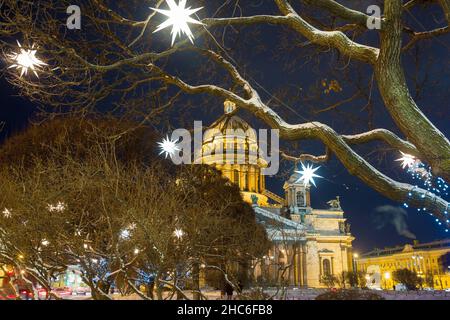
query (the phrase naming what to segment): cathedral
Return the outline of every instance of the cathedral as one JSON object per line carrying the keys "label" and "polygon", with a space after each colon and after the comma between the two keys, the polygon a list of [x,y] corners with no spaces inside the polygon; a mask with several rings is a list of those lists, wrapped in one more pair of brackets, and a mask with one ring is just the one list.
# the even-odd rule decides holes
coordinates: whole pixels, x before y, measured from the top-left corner
{"label": "cathedral", "polygon": [[[260,262],[251,266],[254,279],[268,283],[282,283],[286,285],[317,288],[325,286],[324,279],[332,275],[339,276],[345,271],[353,270],[352,236],[340,205],[339,197],[328,202],[330,208],[325,210],[312,208],[310,193],[312,188],[300,181],[300,174],[294,172],[284,184],[284,198],[266,189],[266,182],[261,170],[268,165],[266,160],[259,155],[257,138],[249,124],[236,115],[235,105],[229,101],[225,101],[225,114],[210,126],[204,135],[201,155],[198,163],[208,164],[215,167],[232,182],[239,186],[244,200],[253,206],[258,222],[264,226],[273,246]],[[213,150],[222,150],[223,154],[231,150],[234,157],[227,157],[218,162]],[[251,154],[256,155],[257,159],[250,160]]]}

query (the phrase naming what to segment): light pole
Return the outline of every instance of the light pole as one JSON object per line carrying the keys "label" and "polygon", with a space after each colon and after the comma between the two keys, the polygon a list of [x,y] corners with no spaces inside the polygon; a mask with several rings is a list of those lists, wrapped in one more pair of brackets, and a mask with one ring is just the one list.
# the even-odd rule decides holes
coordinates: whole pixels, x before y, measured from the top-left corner
{"label": "light pole", "polygon": [[359,257],[358,253],[354,253],[353,256],[353,269],[356,274],[358,272],[357,267],[357,263],[356,259]]}

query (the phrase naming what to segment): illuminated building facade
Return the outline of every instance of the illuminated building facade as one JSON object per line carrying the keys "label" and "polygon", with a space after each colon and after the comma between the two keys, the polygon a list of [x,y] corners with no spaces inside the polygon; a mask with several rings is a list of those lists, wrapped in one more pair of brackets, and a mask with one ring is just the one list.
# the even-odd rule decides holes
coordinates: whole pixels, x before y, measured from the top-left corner
{"label": "illuminated building facade", "polygon": [[267,283],[274,283],[307,287],[324,287],[323,277],[330,275],[339,275],[344,271],[352,270],[352,243],[353,239],[338,198],[329,202],[330,208],[325,210],[313,209],[311,205],[310,186],[299,181],[300,173],[294,173],[284,184],[285,197],[281,197],[266,189],[265,178],[261,171],[268,165],[259,147],[256,134],[249,124],[236,115],[236,109],[233,103],[225,101],[225,114],[208,128],[203,139],[202,154],[199,162],[213,166],[221,171],[224,176],[239,186],[244,200],[252,204],[258,221],[263,224],[273,245],[263,260],[252,265],[252,275],[255,280]]}
{"label": "illuminated building facade", "polygon": [[356,261],[358,271],[362,271],[366,273],[366,278],[368,281],[368,286],[372,288],[379,288],[392,290],[397,283],[394,280],[392,274],[395,270],[406,269],[416,272],[417,275],[422,278],[422,286],[438,290],[442,290],[450,288],[450,239],[421,244],[417,243],[380,250],[374,250],[368,253],[361,255]]}

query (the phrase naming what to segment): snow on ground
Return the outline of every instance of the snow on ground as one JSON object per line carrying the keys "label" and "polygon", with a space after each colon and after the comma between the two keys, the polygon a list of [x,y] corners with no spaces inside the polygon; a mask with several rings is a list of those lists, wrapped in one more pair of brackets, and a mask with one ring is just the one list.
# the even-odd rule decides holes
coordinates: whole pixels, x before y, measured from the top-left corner
{"label": "snow on ground", "polygon": [[[427,291],[405,292],[383,291],[373,291],[381,295],[387,300],[450,300],[450,292],[438,291],[431,292]],[[288,290],[283,294],[279,293],[274,299],[281,300],[314,300],[316,296],[327,291],[326,289],[298,289],[297,288]],[[208,299],[209,300],[221,300],[221,292],[212,290],[204,292]],[[133,295],[123,297],[118,295],[114,295],[114,300],[142,300],[138,295],[133,294]],[[266,293],[271,296],[276,294],[276,290],[267,290]],[[184,293],[192,300],[192,293],[188,292]]]}

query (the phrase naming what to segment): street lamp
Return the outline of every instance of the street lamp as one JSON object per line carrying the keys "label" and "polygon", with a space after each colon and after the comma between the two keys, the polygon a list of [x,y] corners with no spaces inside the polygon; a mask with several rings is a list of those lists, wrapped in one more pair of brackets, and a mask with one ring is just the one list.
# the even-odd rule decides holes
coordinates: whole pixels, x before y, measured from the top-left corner
{"label": "street lamp", "polygon": [[354,253],[353,256],[353,270],[356,272],[358,272],[357,268],[357,264],[356,259],[360,258],[359,257],[358,253]]}
{"label": "street lamp", "polygon": [[385,280],[385,289],[388,289],[387,285],[388,281],[391,277],[391,276],[390,272],[385,272],[383,276]]}

